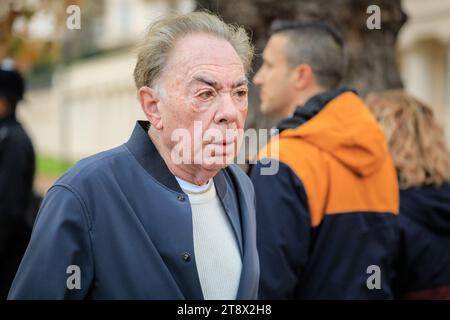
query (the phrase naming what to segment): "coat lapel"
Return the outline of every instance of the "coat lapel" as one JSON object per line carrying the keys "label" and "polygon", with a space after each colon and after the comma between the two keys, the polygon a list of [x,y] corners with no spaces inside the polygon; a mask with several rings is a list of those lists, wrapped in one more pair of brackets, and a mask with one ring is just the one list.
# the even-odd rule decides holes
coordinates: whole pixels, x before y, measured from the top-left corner
{"label": "coat lapel", "polygon": [[[195,260],[193,240],[192,213],[187,195],[183,193],[176,180],[169,170],[153,144],[147,133],[148,129],[148,122],[139,121],[135,128],[131,137],[126,146],[140,164],[158,183],[152,183],[149,197],[145,199],[138,199],[134,200],[136,214],[161,256],[181,291],[186,299],[203,299],[203,296]],[[158,194],[156,200],[154,194]],[[140,186],[146,189],[147,186]]]}
{"label": "coat lapel", "polygon": [[[241,226],[239,204],[236,198],[233,193],[234,192],[233,188],[229,188],[227,185],[227,179],[223,170],[214,177],[214,181],[218,195],[221,201],[223,207],[232,226],[236,240],[237,240],[240,251],[241,257],[243,256],[243,250],[242,231]],[[229,184],[232,181],[228,181]]]}
{"label": "coat lapel", "polygon": [[257,297],[259,281],[259,260],[256,247],[256,222],[255,213],[254,198],[249,190],[243,188],[241,183],[238,183],[238,173],[235,171],[239,170],[233,166],[229,166],[227,169],[231,178],[237,200],[239,204],[243,239],[243,251],[242,270],[239,288],[236,299],[241,300],[256,299]]}

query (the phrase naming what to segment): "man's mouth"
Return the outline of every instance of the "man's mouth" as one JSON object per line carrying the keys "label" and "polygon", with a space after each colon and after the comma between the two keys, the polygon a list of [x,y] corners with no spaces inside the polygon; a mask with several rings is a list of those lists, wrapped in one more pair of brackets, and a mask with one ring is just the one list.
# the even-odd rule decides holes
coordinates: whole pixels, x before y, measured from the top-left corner
{"label": "man's mouth", "polygon": [[232,145],[232,144],[236,143],[236,137],[234,136],[230,137],[228,137],[224,139],[218,140],[211,139],[211,140],[206,142],[206,144],[210,144],[222,146]]}
{"label": "man's mouth", "polygon": [[209,144],[213,146],[213,147],[211,155],[216,157],[227,156],[227,157],[234,153],[235,151],[236,142],[234,138],[230,140],[224,140],[220,142],[214,143]]}

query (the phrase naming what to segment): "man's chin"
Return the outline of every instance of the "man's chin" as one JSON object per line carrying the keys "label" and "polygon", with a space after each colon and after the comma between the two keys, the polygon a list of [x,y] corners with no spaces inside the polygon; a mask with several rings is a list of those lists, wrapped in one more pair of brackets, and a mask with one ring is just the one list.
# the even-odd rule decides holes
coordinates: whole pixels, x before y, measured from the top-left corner
{"label": "man's chin", "polygon": [[220,171],[228,166],[228,164],[221,164],[223,165],[217,164],[214,164],[210,165],[202,165],[202,169],[206,171],[214,173],[214,175]]}
{"label": "man's chin", "polygon": [[209,171],[219,171],[232,163],[235,157],[233,156],[227,156],[229,157],[223,156],[219,156],[221,157],[216,157],[208,159],[205,159],[202,164],[202,168]]}

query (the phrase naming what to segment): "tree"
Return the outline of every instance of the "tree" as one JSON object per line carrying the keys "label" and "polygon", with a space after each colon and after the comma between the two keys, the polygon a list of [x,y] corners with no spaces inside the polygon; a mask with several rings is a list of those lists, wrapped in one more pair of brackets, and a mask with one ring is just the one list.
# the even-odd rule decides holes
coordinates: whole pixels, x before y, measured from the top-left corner
{"label": "tree", "polygon": [[[22,72],[26,73],[40,70],[49,71],[57,62],[67,62],[81,56],[88,55],[97,50],[93,36],[94,32],[96,19],[102,16],[104,9],[104,0],[97,1],[79,0],[66,0],[62,1],[50,0],[38,0],[34,1],[18,0],[3,0],[0,9],[0,60],[6,57],[13,58]],[[31,22],[34,16],[40,13],[45,13],[53,18],[54,29],[47,39],[35,39],[30,36]],[[82,7],[83,13],[81,17],[83,28],[74,32],[68,32],[66,23],[68,16],[66,9],[71,5]]]}
{"label": "tree", "polygon": [[[368,92],[403,87],[396,61],[395,45],[399,31],[407,18],[401,7],[401,0],[338,0],[334,1],[324,0],[250,0],[246,1],[234,0],[221,1],[197,0],[197,7],[207,9],[220,15],[228,22],[234,22],[244,26],[252,35],[257,53],[261,53],[268,38],[267,30],[273,20],[280,19],[322,20],[330,24],[342,34],[348,53],[348,65],[344,84],[354,87],[364,97]],[[258,103],[254,93],[250,98],[250,104],[254,107],[250,108],[248,126],[253,127],[265,127],[273,121],[261,116],[257,107]],[[380,9],[381,29],[369,29],[366,23],[371,14],[366,12],[369,5],[377,5]],[[256,71],[261,63],[261,58],[257,54],[254,66]]]}

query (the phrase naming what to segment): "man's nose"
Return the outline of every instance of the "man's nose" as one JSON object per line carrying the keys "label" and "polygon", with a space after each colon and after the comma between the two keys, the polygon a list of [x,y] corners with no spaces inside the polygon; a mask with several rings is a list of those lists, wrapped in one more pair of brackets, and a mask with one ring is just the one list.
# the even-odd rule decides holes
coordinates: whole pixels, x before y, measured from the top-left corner
{"label": "man's nose", "polygon": [[238,109],[238,107],[230,95],[225,95],[222,99],[220,108],[216,114],[214,119],[216,123],[232,123],[236,121],[237,121],[238,113],[237,107]]}
{"label": "man's nose", "polygon": [[260,86],[262,83],[262,73],[260,68],[256,74],[255,74],[253,78],[253,82],[256,86]]}

